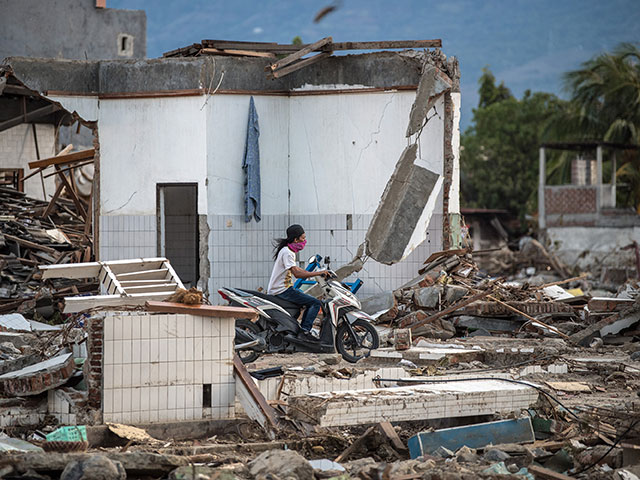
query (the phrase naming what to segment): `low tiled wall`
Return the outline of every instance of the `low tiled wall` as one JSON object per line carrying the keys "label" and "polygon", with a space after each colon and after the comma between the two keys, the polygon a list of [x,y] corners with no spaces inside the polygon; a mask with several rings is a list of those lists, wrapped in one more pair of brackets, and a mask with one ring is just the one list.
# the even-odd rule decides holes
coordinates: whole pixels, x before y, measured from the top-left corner
{"label": "low tiled wall", "polygon": [[234,319],[172,314],[123,313],[107,315],[104,320],[103,386],[103,422],[138,423],[166,422],[207,418],[216,419],[234,418],[235,386],[232,361],[233,352]]}

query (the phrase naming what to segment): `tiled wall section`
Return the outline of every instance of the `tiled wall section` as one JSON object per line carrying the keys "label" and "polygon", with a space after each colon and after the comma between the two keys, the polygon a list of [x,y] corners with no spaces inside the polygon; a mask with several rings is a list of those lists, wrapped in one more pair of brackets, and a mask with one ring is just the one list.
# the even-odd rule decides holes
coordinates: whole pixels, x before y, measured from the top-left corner
{"label": "tiled wall section", "polygon": [[[233,326],[235,320],[187,315],[114,314],[105,317],[104,329],[103,420],[128,424],[178,421],[204,418],[223,419],[234,417],[235,387],[232,362]],[[211,385],[211,408],[203,406],[203,387],[206,383]]]}
{"label": "tiled wall section", "polygon": [[[266,289],[273,264],[271,243],[274,238],[283,236],[288,224],[299,223],[305,227],[308,241],[306,248],[299,256],[299,260],[304,260],[317,253],[331,258],[331,267],[335,269],[352,259],[366,234],[372,215],[353,215],[348,229],[347,215],[269,216],[265,215],[260,223],[255,222],[245,223],[242,216],[209,215],[209,224],[212,230],[208,241],[212,275],[210,289],[213,303],[218,303],[215,294],[220,286],[228,286],[255,289],[259,287]],[[429,227],[427,240],[400,264],[389,266],[371,260],[367,261],[363,270],[347,280],[360,278],[365,282],[358,295],[362,298],[384,291],[394,289],[417,276],[417,271],[431,253],[442,250],[442,214],[434,214]]]}
{"label": "tiled wall section", "polygon": [[528,386],[509,384],[496,380],[485,380],[475,382],[445,383],[413,387],[400,387],[363,391],[321,393],[289,398],[289,403],[303,409],[305,405],[310,408],[312,398],[320,398],[322,406],[313,412],[320,421],[320,425],[324,427],[375,423],[386,421],[394,422],[498,414],[505,415],[526,410],[538,400],[538,391]]}
{"label": "tiled wall section", "polygon": [[135,258],[151,258],[157,256],[157,225],[156,216],[152,215],[137,216],[133,215],[100,215],[100,260],[104,261]]}
{"label": "tiled wall section", "polygon": [[[293,223],[300,223],[306,230],[308,238],[307,248],[299,255],[301,261],[317,253],[331,258],[331,267],[335,269],[352,259],[366,234],[372,215],[353,215],[348,229],[347,215],[306,215],[302,216],[264,215],[261,222],[245,222],[243,216],[233,215],[209,215],[208,220],[211,231],[209,237],[209,260],[211,264],[210,292],[212,304],[221,303],[217,291],[222,286],[256,289],[260,287],[266,289],[273,264],[272,255],[272,242],[274,238],[283,236],[287,226]],[[100,219],[100,260],[111,260],[157,256],[156,217],[151,215],[143,216],[119,216],[103,215]],[[434,214],[429,227],[427,240],[402,262],[393,266],[387,266],[371,260],[367,261],[363,270],[349,279],[360,278],[365,282],[358,295],[362,298],[395,288],[416,277],[418,270],[428,256],[442,248],[442,214]]]}

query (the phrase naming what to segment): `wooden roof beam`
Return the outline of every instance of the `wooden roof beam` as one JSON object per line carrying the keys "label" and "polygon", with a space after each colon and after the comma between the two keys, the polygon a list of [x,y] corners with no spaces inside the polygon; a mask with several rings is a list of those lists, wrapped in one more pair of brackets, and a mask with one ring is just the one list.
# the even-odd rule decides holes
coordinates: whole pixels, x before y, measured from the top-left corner
{"label": "wooden roof beam", "polygon": [[89,149],[48,158],[32,162],[28,164],[31,169],[40,168],[45,168],[52,165],[61,165],[90,159],[94,157],[95,153],[95,149]]}

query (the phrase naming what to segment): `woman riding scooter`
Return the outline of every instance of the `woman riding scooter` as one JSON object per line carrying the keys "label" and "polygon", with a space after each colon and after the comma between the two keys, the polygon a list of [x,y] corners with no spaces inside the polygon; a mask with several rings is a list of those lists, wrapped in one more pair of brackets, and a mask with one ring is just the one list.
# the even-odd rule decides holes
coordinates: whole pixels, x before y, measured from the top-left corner
{"label": "woman riding scooter", "polygon": [[298,266],[294,255],[306,246],[306,235],[302,226],[294,224],[286,229],[286,238],[275,239],[273,243],[274,249],[274,258],[275,262],[269,283],[267,293],[300,306],[306,307],[301,323],[303,334],[313,340],[318,340],[311,332],[315,318],[323,303],[314,297],[301,292],[293,287],[293,277],[305,279],[329,274],[326,270],[311,272],[306,271]]}

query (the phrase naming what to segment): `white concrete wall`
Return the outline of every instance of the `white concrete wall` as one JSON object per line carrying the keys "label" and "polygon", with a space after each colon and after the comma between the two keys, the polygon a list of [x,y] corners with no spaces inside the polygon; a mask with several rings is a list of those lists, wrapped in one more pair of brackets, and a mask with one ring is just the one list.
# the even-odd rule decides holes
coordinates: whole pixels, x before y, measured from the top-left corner
{"label": "white concrete wall", "polygon": [[452,139],[452,145],[454,157],[453,168],[450,188],[449,193],[449,200],[448,209],[450,214],[460,213],[460,130],[459,126],[460,122],[461,96],[460,92],[451,94],[454,109],[454,113]]}
{"label": "white concrete wall", "polygon": [[[290,97],[290,131],[289,138],[291,162],[290,173],[291,213],[300,215],[317,214],[374,214],[384,189],[407,142],[405,135],[409,114],[416,93],[412,91],[359,94],[346,94]],[[442,174],[443,142],[443,120],[441,116],[432,119],[425,128],[420,138],[419,158],[431,169]],[[437,102],[436,109],[443,113],[443,99]]]}
{"label": "white concrete wall", "polygon": [[77,113],[84,121],[97,121],[99,117],[99,101],[97,96],[80,96],[76,95],[72,96],[57,96],[51,95],[46,97],[47,98],[52,101],[58,103],[66,110],[71,113]]}
{"label": "white concrete wall", "polygon": [[[242,168],[246,139],[250,95],[214,95],[209,97],[206,114],[207,124],[207,166],[209,214],[244,215],[244,172]],[[288,168],[289,98],[282,96],[253,96],[259,120],[260,135],[259,139],[261,172],[261,214],[266,215],[288,214],[287,192],[289,177]]]}
{"label": "white concrete wall", "polygon": [[[320,214],[371,214],[375,211],[385,186],[407,141],[404,134],[415,92],[386,92],[382,93],[294,96],[253,96],[259,117],[262,199],[261,212],[265,215],[289,213],[293,215]],[[241,215],[244,211],[244,174],[242,169],[250,95],[215,95],[209,98],[207,109],[207,164],[209,214]],[[419,159],[432,170],[442,174],[444,124],[441,114],[430,121],[420,137]],[[445,101],[441,98],[436,105],[437,112],[443,112]],[[290,206],[287,201],[288,187],[291,191]],[[442,213],[439,205],[435,212]]]}
{"label": "white concrete wall", "polygon": [[[26,177],[31,172],[27,163],[37,160],[32,124],[21,124],[0,133],[0,168],[22,168]],[[36,124],[36,129],[40,158],[47,158],[55,155],[55,126],[48,124]],[[45,199],[43,192],[41,179],[38,174],[25,181],[25,193],[31,197],[43,200]],[[56,186],[54,176],[44,179],[47,196],[53,195]],[[51,169],[44,174],[54,171]]]}
{"label": "white concrete wall", "polygon": [[156,183],[198,183],[198,214],[207,214],[206,176],[207,118],[203,96],[186,97],[138,99],[113,99],[100,101],[99,115],[101,215],[156,215]]}
{"label": "white concrete wall", "polygon": [[635,267],[635,255],[633,250],[622,250],[623,247],[630,245],[634,241],[640,243],[640,227],[619,228],[607,227],[551,227],[546,230],[546,234],[550,243],[550,248],[566,265],[578,267],[579,269],[594,270],[602,265],[618,267]]}

